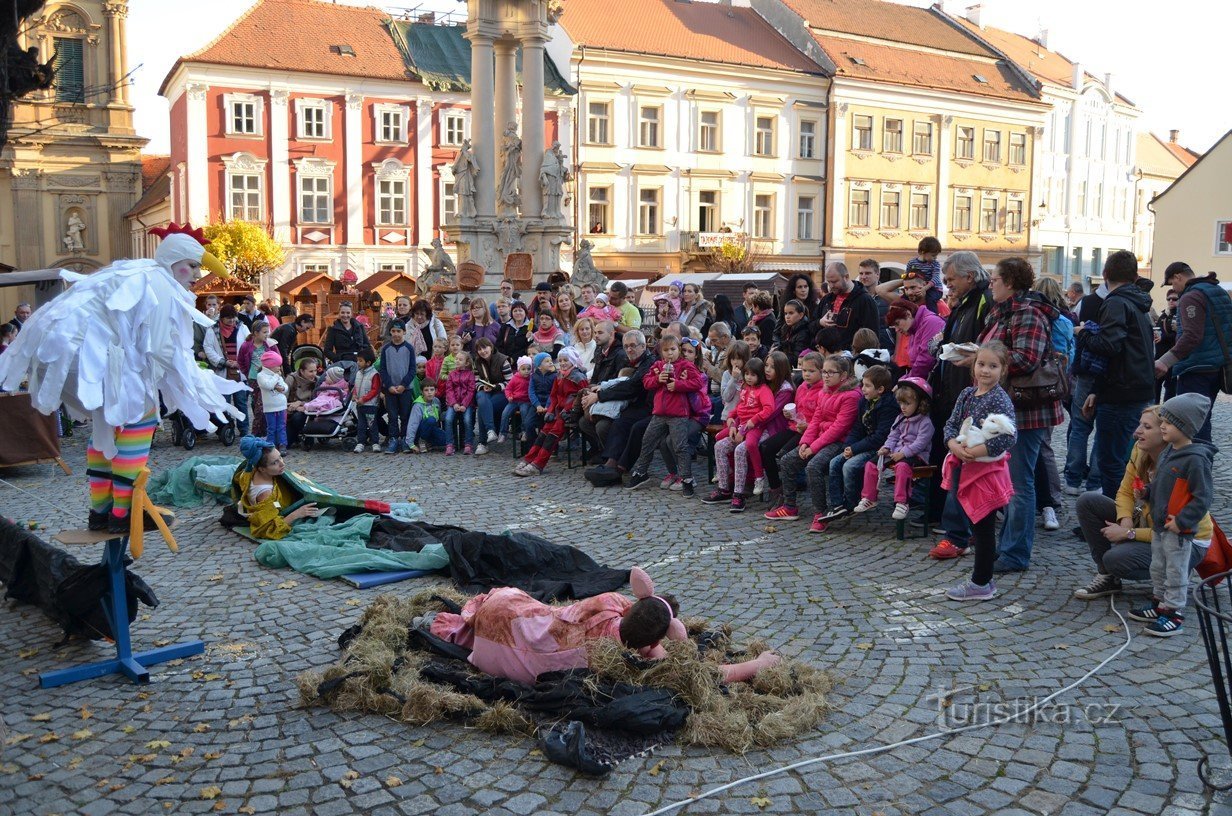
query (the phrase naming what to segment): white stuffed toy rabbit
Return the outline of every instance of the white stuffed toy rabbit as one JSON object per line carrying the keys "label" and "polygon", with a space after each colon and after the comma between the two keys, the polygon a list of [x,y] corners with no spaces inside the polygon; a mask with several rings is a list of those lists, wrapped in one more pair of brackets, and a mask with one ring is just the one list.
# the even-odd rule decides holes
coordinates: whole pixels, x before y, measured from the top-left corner
{"label": "white stuffed toy rabbit", "polygon": [[[969,448],[984,444],[996,437],[1015,433],[1015,425],[1013,419],[1002,414],[995,413],[988,415],[980,426],[975,426],[970,417],[964,420],[959,433],[955,438],[960,443]],[[997,456],[978,457],[975,461],[992,462],[1003,460],[1008,453],[1004,452]]]}

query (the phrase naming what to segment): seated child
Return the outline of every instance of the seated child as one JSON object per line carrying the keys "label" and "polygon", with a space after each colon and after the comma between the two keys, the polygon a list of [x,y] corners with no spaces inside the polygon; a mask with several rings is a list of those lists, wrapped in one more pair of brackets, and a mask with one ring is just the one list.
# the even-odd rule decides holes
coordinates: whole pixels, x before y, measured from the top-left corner
{"label": "seated child", "polygon": [[535,330],[532,336],[531,350],[540,353],[547,353],[554,357],[565,344],[564,333],[556,323],[550,311],[540,311],[535,317]]}
{"label": "seated child", "polygon": [[546,412],[553,385],[557,377],[556,369],[551,355],[546,352],[538,352],[533,356],[531,382],[529,392],[529,398],[534,410],[529,427],[524,424],[523,431],[523,441],[529,441],[535,438],[536,431],[542,417]]}
{"label": "seated child", "polygon": [[[594,403],[587,411],[589,418],[602,417],[615,421],[620,413],[628,404],[629,400],[605,400]],[[619,370],[618,376],[607,381],[603,384],[626,382],[636,372],[634,368],[627,366]]]}
{"label": "seated child", "polygon": [[[517,370],[506,384],[504,391],[507,403],[501,415],[499,433],[497,442],[501,444],[505,442],[513,414],[519,411],[523,431],[533,426],[535,413],[534,407],[530,400],[530,392],[533,363],[532,357],[523,355],[517,359]],[[525,432],[521,438],[526,441]]]}
{"label": "seated child", "polygon": [[[673,597],[655,595],[653,583],[642,569],[634,567],[629,577],[637,601],[615,592],[604,593],[566,606],[548,606],[519,589],[503,587],[470,599],[459,614],[440,612],[431,617],[430,630],[434,636],[471,650],[468,662],[487,674],[530,684],[543,673],[587,667],[588,658],[587,642],[606,637],[636,651],[643,659],[658,660],[668,655],[661,643],[662,639],[683,640],[688,638],[683,624],[676,618],[678,607]],[[724,683],[751,680],[762,669],[777,665],[782,659],[770,651],[753,660],[722,666]]]}
{"label": "seated child", "polygon": [[448,348],[446,343],[436,341],[433,346],[431,358],[425,363],[423,375],[419,378],[421,383],[429,379],[436,383],[439,389],[443,388],[445,374],[442,374],[445,358]]}
{"label": "seated child", "polygon": [[313,398],[304,405],[304,413],[311,415],[317,415],[331,413],[341,410],[349,396],[350,390],[345,378],[343,369],[337,366],[333,366],[326,370],[325,379],[315,389]]}
{"label": "seated child", "polygon": [[768,348],[761,343],[761,333],[756,325],[751,323],[742,330],[741,335],[742,341],[747,344],[751,358],[756,358],[764,362],[768,353]]}
{"label": "seated child", "polygon": [[428,443],[438,447],[446,447],[451,441],[444,428],[441,412],[441,402],[437,397],[437,387],[435,381],[428,379],[423,382],[420,396],[415,399],[414,405],[417,410],[413,410],[407,428],[408,450],[412,449],[419,453],[428,453]]}
{"label": "seated child", "polygon": [[891,381],[890,371],[885,366],[873,366],[868,369],[860,380],[861,395],[857,408],[857,419],[847,437],[844,449],[832,458],[828,478],[830,511],[822,520],[827,523],[850,515],[859,501],[865,465],[877,457],[877,452],[883,447],[899,414],[898,401],[887,396]]}
{"label": "seated child", "polygon": [[929,413],[932,391],[928,383],[920,378],[904,377],[896,386],[895,395],[901,413],[894,423],[884,445],[877,452],[878,460],[867,462],[864,467],[864,482],[861,500],[853,510],[857,513],[867,512],[877,506],[878,484],[882,469],[892,469],[895,477],[895,507],[891,517],[895,520],[905,519],[908,513],[912,482],[912,471],[914,467],[926,465],[931,448],[934,429]]}
{"label": "seated child", "polygon": [[541,417],[543,424],[534,444],[514,469],[514,474],[518,476],[528,476],[541,474],[566,432],[565,415],[572,410],[579,393],[587,387],[588,383],[585,370],[579,353],[575,348],[570,347],[561,350],[558,356],[560,375],[554,379],[546,408]]}
{"label": "seated child", "polygon": [[887,349],[881,347],[876,333],[872,329],[863,328],[858,330],[853,336],[851,352],[854,358],[854,370],[857,381],[862,380],[865,372],[874,365],[886,366],[892,375],[896,372],[892,366],[891,352]]}
{"label": "seated child", "polygon": [[[442,361],[438,375],[438,381],[441,393],[444,392],[446,381],[449,375],[457,365],[457,356],[464,351],[464,343],[461,337],[457,335],[451,335],[448,342],[448,352]],[[436,347],[434,344],[434,352]]]}

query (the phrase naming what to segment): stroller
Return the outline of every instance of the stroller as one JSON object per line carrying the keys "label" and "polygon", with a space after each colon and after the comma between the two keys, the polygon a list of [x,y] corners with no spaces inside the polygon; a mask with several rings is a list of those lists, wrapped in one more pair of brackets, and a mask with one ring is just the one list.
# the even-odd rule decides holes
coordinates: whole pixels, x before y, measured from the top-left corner
{"label": "stroller", "polygon": [[[195,428],[181,411],[168,412],[160,396],[159,404],[160,416],[168,421],[170,425],[173,445],[181,446],[188,451],[193,450],[201,437],[209,433],[206,429]],[[231,416],[214,413],[212,418],[216,426],[216,432],[220,441],[226,446],[234,445],[238,432],[238,423]]]}
{"label": "stroller", "polygon": [[[326,413],[308,415],[308,419],[299,436],[302,447],[306,451],[311,450],[317,443],[335,439],[341,439],[346,447],[354,446],[358,425],[358,406],[354,395],[350,393],[345,403],[340,409]],[[291,353],[291,364],[296,368],[303,359],[310,358],[318,360],[323,371],[326,365],[325,356],[320,346],[308,344],[297,346]],[[344,370],[345,379],[349,388],[354,386],[356,365],[345,361],[336,365]]]}

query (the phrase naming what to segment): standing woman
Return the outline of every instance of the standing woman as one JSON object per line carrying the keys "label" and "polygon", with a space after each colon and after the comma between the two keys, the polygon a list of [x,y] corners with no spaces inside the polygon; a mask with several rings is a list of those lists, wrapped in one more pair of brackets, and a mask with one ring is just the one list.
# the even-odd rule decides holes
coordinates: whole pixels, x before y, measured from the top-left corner
{"label": "standing woman", "polygon": [[527,317],[527,306],[520,301],[514,301],[510,308],[510,320],[500,326],[496,344],[499,351],[511,360],[516,360],[520,357],[526,355],[532,339],[533,327]]}
{"label": "standing woman", "polygon": [[[1007,258],[998,262],[988,288],[995,301],[986,327],[980,338],[981,345],[996,340],[1009,350],[1008,383],[1011,394],[1014,378],[1029,376],[1044,362],[1051,348],[1051,322],[1057,315],[1053,305],[1027,296],[1035,278],[1032,265],[1024,258]],[[1035,471],[1044,436],[1063,421],[1060,401],[1042,397],[1033,402],[1021,398],[1014,401],[1017,436],[1014,447],[1010,451],[1009,470],[1015,493],[1007,509],[994,569],[995,573],[1022,572],[1028,568],[1034,541],[1036,502]]]}
{"label": "standing woman", "polygon": [[820,316],[818,310],[820,302],[820,297],[815,284],[811,276],[804,274],[796,274],[791,277],[788,283],[785,300],[789,302],[793,300],[797,300],[804,304],[806,317],[811,320],[815,320]]}
{"label": "standing woman", "polygon": [[[389,327],[396,321],[401,321],[409,330],[412,325],[411,310],[412,302],[409,296],[399,295],[395,300],[393,316],[383,318],[380,331],[380,338],[383,344],[390,342]],[[414,345],[409,335],[406,340]]]}
{"label": "standing woman", "polygon": [[411,343],[418,353],[427,358],[431,358],[435,343],[446,343],[446,332],[442,321],[433,314],[430,303],[425,299],[421,299],[414,302],[410,311],[413,329],[412,333],[419,335],[419,342]]}
{"label": "standing woman", "polygon": [[[1057,512],[1062,505],[1063,497],[1061,478],[1051,440],[1052,433],[1044,434],[1035,474],[1037,499],[1036,506],[1043,520],[1044,529],[1052,531],[1061,528]],[[1044,278],[1035,283],[1034,290],[1043,299],[1057,308],[1060,314],[1055,318],[1051,335],[1053,352],[1064,354],[1067,362],[1067,374],[1075,356],[1074,324],[1068,315],[1068,310],[1059,284],[1054,279]]]}
{"label": "standing woman", "polygon": [[726,323],[730,330],[731,337],[738,338],[738,324],[735,312],[729,297],[725,294],[720,293],[714,296],[714,321]]}
{"label": "standing woman", "polygon": [[682,292],[680,322],[704,332],[708,323],[714,319],[714,311],[710,303],[704,299],[700,287],[692,282],[684,285]]}

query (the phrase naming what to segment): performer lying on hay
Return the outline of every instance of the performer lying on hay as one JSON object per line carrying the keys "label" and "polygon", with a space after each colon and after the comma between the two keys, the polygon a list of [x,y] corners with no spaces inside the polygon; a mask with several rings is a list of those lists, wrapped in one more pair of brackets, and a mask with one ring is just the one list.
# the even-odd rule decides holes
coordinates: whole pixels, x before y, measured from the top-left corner
{"label": "performer lying on hay", "polygon": [[460,718],[491,732],[536,735],[547,758],[597,776],[607,773],[615,763],[675,739],[681,743],[721,747],[737,753],[777,743],[814,728],[827,710],[830,675],[805,664],[783,660],[759,643],[733,646],[729,628],[712,629],[706,620],[696,618],[683,622],[667,612],[671,600],[655,595],[646,574],[635,567],[631,580],[641,598],[636,601],[611,593],[559,608],[538,604],[504,588],[471,599],[448,590],[427,591],[408,599],[382,595],[340,640],[346,656],[336,666],[300,675],[299,686],[304,704],[325,704],[337,711],[370,711],[420,725],[448,717]]}

